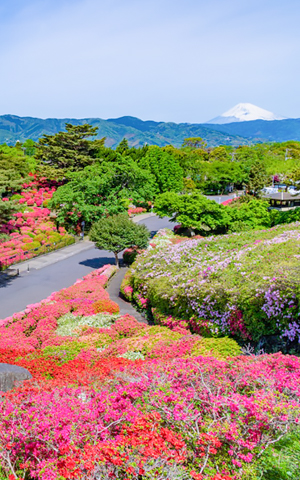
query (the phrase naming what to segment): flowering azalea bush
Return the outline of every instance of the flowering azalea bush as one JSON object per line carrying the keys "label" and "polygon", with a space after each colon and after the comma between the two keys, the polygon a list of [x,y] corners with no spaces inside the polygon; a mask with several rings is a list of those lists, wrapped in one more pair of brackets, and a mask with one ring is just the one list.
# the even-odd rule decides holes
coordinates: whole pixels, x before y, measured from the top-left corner
{"label": "flowering azalea bush", "polygon": [[39,186],[44,184],[42,178],[42,184],[40,180],[35,180],[28,184],[23,185],[24,190],[18,195],[13,196],[11,200],[5,199],[8,201],[12,201],[19,204],[22,210],[13,214],[13,218],[6,223],[0,226],[0,234],[5,234],[10,236],[6,241],[0,243],[0,271],[15,263],[27,260],[35,256],[60,247],[74,243],[73,237],[67,234],[63,227],[56,228],[50,216],[51,212],[46,207],[55,190],[55,186],[50,187],[46,186]]}
{"label": "flowering azalea bush", "polygon": [[148,210],[146,208],[140,207],[131,207],[133,208],[128,208],[128,214],[130,217],[136,215],[143,213],[144,213]]}
{"label": "flowering azalea bush", "polygon": [[59,365],[50,358],[42,360],[25,354],[23,359],[6,350],[0,351],[1,361],[13,362],[31,369],[35,378],[6,395],[0,406],[0,446],[1,466],[7,474],[22,476],[27,472],[31,477],[44,479],[65,478],[92,478],[139,479],[166,478],[224,480],[242,479],[254,471],[255,461],[265,448],[280,437],[290,428],[298,423],[299,409],[299,359],[278,354],[259,357],[240,357],[233,361],[222,361],[211,358],[177,359],[166,364],[156,360],[146,362],[112,358],[91,361],[87,352]]}
{"label": "flowering azalea bush", "polygon": [[97,313],[97,306],[112,303],[104,286],[116,270],[116,266],[106,265],[79,280],[72,286],[53,293],[46,299],[0,321],[0,362],[18,365],[28,369],[33,377],[2,396],[0,404],[0,477],[14,479],[61,480],[65,479],[166,480],[259,480],[259,456],[288,432],[297,428],[300,414],[300,360],[296,357],[281,355],[241,356],[239,345],[230,338],[205,338],[197,334],[191,335],[187,323],[153,310],[160,325],[152,326],[141,323],[131,316],[103,311]]}
{"label": "flowering azalea bush", "polygon": [[79,280],[72,286],[51,294],[48,298],[36,304],[28,305],[26,309],[22,312],[17,313],[0,321],[0,348],[13,348],[31,351],[53,344],[59,344],[65,341],[56,335],[56,331],[59,318],[69,313],[73,313],[80,316],[87,315],[92,315],[97,313],[93,305],[98,301],[104,299],[109,300],[109,296],[104,287],[110,277],[116,270],[116,266],[106,265]]}
{"label": "flowering azalea bush", "polygon": [[206,336],[232,336],[242,342],[258,342],[265,338],[266,347],[268,338],[276,338],[280,349],[286,344],[296,348],[300,340],[300,292],[297,280],[300,251],[300,223],[295,223],[262,231],[256,231],[199,239],[187,239],[178,244],[171,244],[172,234],[162,232],[155,247],[138,257],[126,279],[126,288],[133,299],[140,295],[147,299],[149,307],[155,308],[156,314],[174,318],[188,326],[191,331]]}
{"label": "flowering azalea bush", "polygon": [[132,247],[124,250],[123,255],[123,260],[125,264],[130,265],[134,262],[138,254],[142,253],[143,250],[140,249],[136,247]]}

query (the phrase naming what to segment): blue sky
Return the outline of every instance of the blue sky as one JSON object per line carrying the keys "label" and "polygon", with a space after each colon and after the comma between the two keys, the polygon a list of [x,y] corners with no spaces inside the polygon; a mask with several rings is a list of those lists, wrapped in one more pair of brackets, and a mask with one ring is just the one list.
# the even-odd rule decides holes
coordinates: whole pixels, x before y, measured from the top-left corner
{"label": "blue sky", "polygon": [[22,116],[87,118],[92,117],[109,118],[130,115],[149,120],[200,123],[217,116],[240,102],[249,102],[283,116],[300,118],[299,80],[300,76],[300,37],[299,33],[300,4],[299,0],[184,0],[33,0],[1,0],[0,7],[0,115],[9,113]]}

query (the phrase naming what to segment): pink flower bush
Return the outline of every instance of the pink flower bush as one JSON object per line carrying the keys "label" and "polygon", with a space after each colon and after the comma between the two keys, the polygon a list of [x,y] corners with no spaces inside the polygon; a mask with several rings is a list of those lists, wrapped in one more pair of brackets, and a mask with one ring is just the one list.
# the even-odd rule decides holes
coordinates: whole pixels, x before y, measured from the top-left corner
{"label": "pink flower bush", "polygon": [[28,189],[21,192],[22,197],[18,201],[19,205],[24,205],[24,211],[13,214],[13,219],[0,226],[0,233],[8,234],[11,240],[0,243],[0,270],[4,269],[13,264],[27,260],[35,256],[47,252],[46,248],[55,248],[54,243],[61,246],[73,243],[73,238],[67,234],[65,230],[61,226],[58,231],[50,217],[50,209],[42,207],[52,196],[56,187],[36,187],[37,182],[33,182],[22,186]]}
{"label": "pink flower bush", "polygon": [[[146,325],[129,316],[108,316],[111,320],[109,326],[99,328],[83,324],[96,313],[92,308],[99,300],[109,301],[108,293],[103,289],[108,279],[116,271],[116,266],[106,265],[77,280],[72,286],[53,293],[46,299],[36,304],[28,305],[25,310],[0,321],[0,361],[25,367],[32,373],[33,379],[5,394],[0,405],[0,473],[10,478],[34,478],[42,480],[76,479],[87,478],[142,480],[156,478],[158,470],[164,478],[184,478],[198,480],[242,480],[249,464],[253,465],[261,451],[276,441],[291,427],[298,424],[300,412],[300,359],[280,354],[254,357],[237,356],[240,350],[232,339],[204,339],[198,335],[190,335],[177,318],[157,316],[160,322],[171,327]],[[73,319],[76,328],[69,335],[61,336],[57,334],[59,323],[66,315]]]}
{"label": "pink flower bush", "polygon": [[0,321],[0,348],[20,349],[26,351],[33,351],[57,341],[55,331],[57,327],[57,320],[61,317],[69,312],[73,312],[74,314],[87,316],[97,313],[94,307],[95,302],[102,299],[109,299],[109,295],[103,288],[107,282],[109,277],[113,274],[116,268],[115,266],[106,265],[83,278],[82,280],[78,280],[73,286],[52,294],[46,299],[34,305],[28,305],[24,311]]}
{"label": "pink flower bush", "polygon": [[147,211],[147,209],[142,207],[136,207],[132,208],[129,208],[128,211],[128,215],[130,216],[137,215],[143,213]]}

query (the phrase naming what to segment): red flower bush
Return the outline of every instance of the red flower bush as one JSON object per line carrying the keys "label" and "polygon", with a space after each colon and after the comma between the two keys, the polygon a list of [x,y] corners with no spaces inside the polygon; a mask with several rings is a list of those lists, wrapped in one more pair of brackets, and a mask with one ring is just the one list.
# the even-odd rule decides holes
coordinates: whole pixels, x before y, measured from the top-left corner
{"label": "red flower bush", "polygon": [[[183,325],[179,324],[176,318],[158,317],[161,323],[169,323],[173,330],[162,326],[151,326],[139,323],[131,316],[106,315],[97,314],[95,306],[113,304],[103,287],[116,268],[106,265],[79,280],[72,286],[54,293],[40,303],[28,306],[24,311],[0,321],[0,362],[14,364],[27,368],[34,377],[5,394],[0,405],[0,475],[10,478],[35,478],[40,480],[81,479],[145,480],[152,478],[182,478],[198,480],[242,480],[249,464],[254,464],[260,452],[277,440],[291,427],[298,424],[300,412],[300,358],[280,354],[251,357],[242,356],[219,359],[210,356],[194,355],[216,345],[221,353],[223,342],[234,350],[235,341],[228,339],[203,339],[197,335],[187,335]],[[60,336],[56,334],[61,318],[72,318],[76,328],[72,335]],[[105,318],[109,326],[95,327],[95,322]],[[131,360],[129,355],[139,355],[145,359]],[[240,315],[236,312],[232,322],[241,321]]]}
{"label": "red flower bush", "polygon": [[108,299],[101,299],[97,301],[93,304],[93,308],[96,314],[97,313],[104,312],[112,314],[117,313],[119,313],[120,309],[117,303],[114,302]]}

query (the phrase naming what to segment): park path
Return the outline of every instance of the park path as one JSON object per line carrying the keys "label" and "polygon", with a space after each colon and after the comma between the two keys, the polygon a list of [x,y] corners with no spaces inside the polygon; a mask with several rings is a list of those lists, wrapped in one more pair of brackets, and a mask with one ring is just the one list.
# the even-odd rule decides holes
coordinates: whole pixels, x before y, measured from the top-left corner
{"label": "park path", "polygon": [[140,323],[148,323],[145,317],[144,317],[133,307],[131,303],[123,299],[120,295],[120,287],[123,279],[128,269],[127,267],[121,267],[111,279],[106,289],[107,290],[112,301],[116,302],[120,308],[120,315],[124,315],[128,314],[135,317]]}

